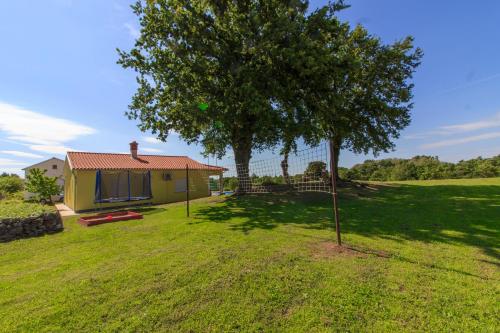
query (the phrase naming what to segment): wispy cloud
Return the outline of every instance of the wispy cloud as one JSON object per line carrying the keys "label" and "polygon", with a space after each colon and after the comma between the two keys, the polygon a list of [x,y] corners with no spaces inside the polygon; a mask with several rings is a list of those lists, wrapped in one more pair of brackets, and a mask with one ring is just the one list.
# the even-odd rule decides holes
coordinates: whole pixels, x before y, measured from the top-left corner
{"label": "wispy cloud", "polygon": [[462,133],[471,132],[484,129],[489,129],[493,128],[500,127],[500,112],[490,118],[466,123],[457,124],[442,126],[435,130],[419,133],[409,134],[402,137],[409,140],[414,139],[418,140],[421,139],[426,139],[438,136],[450,136],[455,134]]}
{"label": "wispy cloud", "polygon": [[2,158],[0,158],[0,169],[2,169],[5,167],[26,166],[26,163],[10,159]]}
{"label": "wispy cloud", "polygon": [[158,138],[152,137],[144,137],[143,136],[142,141],[149,143],[156,144],[158,144],[162,142],[157,139]]}
{"label": "wispy cloud", "polygon": [[409,140],[415,140],[426,139],[432,137],[451,134],[450,133],[446,131],[442,131],[436,130],[434,131],[430,131],[405,135],[401,138]]}
{"label": "wispy cloud", "polygon": [[27,146],[32,150],[50,153],[63,154],[72,148],[64,146],[68,142],[74,140],[82,136],[92,134],[97,131],[90,127],[66,119],[49,116],[39,113],[21,108],[17,106],[0,102],[0,132],[5,132],[8,139],[21,143]]}
{"label": "wispy cloud", "polygon": [[145,148],[140,148],[140,150],[147,152],[153,153],[157,153],[162,152],[162,150],[155,148],[147,147],[143,147]]}
{"label": "wispy cloud", "polygon": [[444,140],[435,142],[427,144],[421,145],[420,148],[425,149],[439,148],[444,147],[451,146],[468,143],[472,142],[485,140],[489,139],[500,138],[500,132],[490,132],[492,133],[487,133],[471,136],[456,139]]}
{"label": "wispy cloud", "polygon": [[138,28],[136,28],[136,26],[131,23],[125,23],[124,26],[128,32],[131,38],[135,39],[139,38],[140,34],[140,32]]}
{"label": "wispy cloud", "polygon": [[500,113],[497,113],[494,117],[490,119],[454,125],[445,126],[441,127],[443,130],[451,132],[466,132],[478,130],[482,129],[500,127]]}
{"label": "wispy cloud", "polygon": [[68,151],[71,151],[75,149],[68,147],[67,147],[63,145],[29,145],[30,149],[37,151],[53,154],[65,155]]}
{"label": "wispy cloud", "polygon": [[0,164],[0,173],[1,173],[5,172],[10,174],[11,173],[16,174],[22,177],[24,176],[24,171],[19,167],[2,167]]}
{"label": "wispy cloud", "polygon": [[0,153],[5,154],[21,157],[34,158],[41,158],[44,156],[40,155],[26,152],[19,151],[7,150],[2,150]]}

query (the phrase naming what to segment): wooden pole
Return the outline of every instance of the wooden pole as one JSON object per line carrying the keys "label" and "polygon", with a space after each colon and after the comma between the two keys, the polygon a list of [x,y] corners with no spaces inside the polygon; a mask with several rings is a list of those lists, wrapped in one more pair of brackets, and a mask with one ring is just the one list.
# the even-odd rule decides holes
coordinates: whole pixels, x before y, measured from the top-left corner
{"label": "wooden pole", "polygon": [[187,217],[189,217],[190,216],[189,205],[189,170],[188,164],[186,164],[186,200],[187,204],[186,209],[187,207]]}
{"label": "wooden pole", "polygon": [[224,187],[223,173],[224,172],[220,171],[219,176],[219,195],[221,195],[224,193],[224,189],[223,185]]}
{"label": "wooden pole", "polygon": [[341,247],[341,241],[340,224],[338,208],[338,199],[336,182],[335,165],[335,160],[334,143],[331,138],[329,142],[330,150],[330,163],[331,177],[332,187],[333,209],[336,229],[337,240],[337,244]]}

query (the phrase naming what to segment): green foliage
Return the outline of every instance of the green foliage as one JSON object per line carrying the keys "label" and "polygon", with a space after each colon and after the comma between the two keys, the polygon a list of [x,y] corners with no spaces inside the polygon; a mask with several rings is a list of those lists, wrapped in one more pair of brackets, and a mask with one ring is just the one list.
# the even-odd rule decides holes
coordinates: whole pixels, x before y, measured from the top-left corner
{"label": "green foliage", "polygon": [[224,179],[224,190],[229,191],[234,191],[237,189],[238,185],[238,181],[237,177],[227,177],[225,178]]}
{"label": "green foliage", "polygon": [[410,115],[413,85],[411,81],[414,72],[420,63],[423,53],[419,48],[413,48],[413,37],[408,37],[389,45],[383,44],[380,39],[372,35],[360,25],[351,30],[347,23],[339,26],[334,24],[330,13],[319,10],[310,17],[311,30],[320,35],[319,39],[327,40],[332,34],[337,36],[337,43],[325,43],[322,66],[304,80],[301,88],[303,105],[296,106],[295,112],[289,114],[288,121],[291,135],[285,136],[284,153],[290,150],[291,144],[297,137],[302,136],[306,143],[314,145],[322,139],[333,139],[337,159],[341,148],[348,149],[358,153],[389,151],[394,147],[394,139],[399,137],[400,131],[410,123]]}
{"label": "green foliage", "polygon": [[0,219],[5,218],[27,217],[40,215],[44,213],[50,212],[54,212],[54,208],[51,206],[42,205],[37,203],[32,203],[21,200],[10,199],[12,200],[0,200]]}
{"label": "green foliage", "polygon": [[59,185],[57,185],[57,177],[48,177],[44,175],[44,171],[37,169],[31,169],[29,173],[26,177],[26,188],[29,192],[34,193],[39,200],[43,199],[48,201],[52,203],[51,196],[56,195],[60,193],[61,189]]}
{"label": "green foliage", "polygon": [[280,184],[281,182],[275,178],[277,178],[278,177],[266,176],[262,176],[264,177],[260,177],[259,181],[261,185],[267,186]]}
{"label": "green foliage", "polygon": [[[384,151],[393,147],[391,140],[399,135],[399,131],[408,125],[412,86],[410,79],[423,53],[413,47],[413,39],[409,37],[390,45],[385,45],[359,25],[353,29],[336,17],[336,12],[346,7],[342,1],[334,2],[308,13],[308,0],[287,1],[276,0],[222,1],[156,0],[136,3],[133,8],[141,27],[141,33],[133,49],[128,52],[119,50],[119,64],[136,72],[139,85],[130,105],[129,118],[140,120],[140,130],[153,132],[161,140],[166,140],[169,132],[175,130],[189,143],[201,143],[206,154],[224,155],[229,146],[233,149],[239,180],[248,179],[248,165],[252,150],[268,148],[282,142],[285,162],[289,152],[296,149],[295,139],[302,136],[307,144],[317,144],[321,139],[336,136],[337,148],[348,147],[355,151]],[[283,175],[288,180],[287,167],[284,162],[282,169]]]}
{"label": "green foliage", "polygon": [[18,175],[14,173],[10,173],[10,174],[6,172],[2,172],[0,175],[0,179],[2,177],[11,177],[20,178],[19,175]]}
{"label": "green foliage", "polygon": [[213,191],[218,191],[219,189],[219,181],[216,179],[209,177],[209,188]]}
{"label": "green foliage", "polygon": [[485,159],[481,157],[465,161],[461,161],[455,164],[439,161],[438,157],[426,156],[416,156],[411,159],[385,159],[376,161],[372,160],[366,160],[363,164],[358,164],[349,169],[342,171],[341,178],[349,180],[397,181],[412,180],[446,179],[461,178],[481,178],[496,177],[500,176],[500,155],[494,157]]}
{"label": "green foliage", "polygon": [[329,175],[326,163],[322,161],[313,161],[308,163],[308,165],[304,173],[306,180],[323,180],[328,181]]}
{"label": "green foliage", "polygon": [[16,175],[17,176],[7,175],[3,175],[3,173],[1,177],[0,175],[0,196],[5,196],[19,192],[23,190],[23,181]]}
{"label": "green foliage", "polygon": [[[281,106],[295,91],[292,64],[298,68],[307,60],[305,54],[296,50],[307,51],[304,44],[307,35],[303,34],[306,23],[307,2],[303,0],[293,1],[270,0],[263,3],[259,1],[220,1],[159,0],[152,2],[137,2],[133,7],[141,26],[141,33],[133,49],[128,52],[119,51],[120,58],[118,63],[137,72],[139,86],[130,106],[129,118],[140,120],[140,130],[152,130],[160,140],[166,140],[169,132],[175,130],[188,142],[201,142],[206,153],[224,155],[229,145],[234,149],[237,163],[247,164],[252,150],[273,146],[278,142],[283,111]],[[315,62],[311,59],[307,61],[311,65]]]}

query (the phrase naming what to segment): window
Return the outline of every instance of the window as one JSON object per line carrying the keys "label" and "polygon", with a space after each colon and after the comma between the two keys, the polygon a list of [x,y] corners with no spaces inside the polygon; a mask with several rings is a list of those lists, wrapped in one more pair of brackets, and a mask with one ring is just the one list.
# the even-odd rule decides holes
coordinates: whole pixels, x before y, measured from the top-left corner
{"label": "window", "polygon": [[182,178],[184,179],[179,179],[175,181],[175,192],[186,192],[187,186],[186,182],[186,178]]}
{"label": "window", "polygon": [[96,175],[95,202],[115,202],[150,199],[152,197],[151,190],[150,171],[126,171],[128,170],[105,171],[99,170]]}
{"label": "window", "polygon": [[55,164],[53,164],[52,167],[53,170],[56,170],[57,169],[57,165]]}

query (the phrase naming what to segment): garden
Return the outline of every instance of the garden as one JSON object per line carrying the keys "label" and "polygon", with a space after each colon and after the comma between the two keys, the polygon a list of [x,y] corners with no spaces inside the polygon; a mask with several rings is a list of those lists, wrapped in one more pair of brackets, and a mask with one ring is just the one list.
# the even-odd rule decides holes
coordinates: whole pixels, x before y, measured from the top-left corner
{"label": "garden", "polygon": [[[4,173],[0,175],[0,241],[10,241],[16,239],[43,235],[43,234],[61,231],[63,227],[62,221],[55,208],[52,204],[51,196],[62,191],[56,183],[56,178],[44,176],[43,171],[34,168],[27,176],[26,182],[17,175]],[[25,190],[31,192],[30,198],[26,197]]]}

